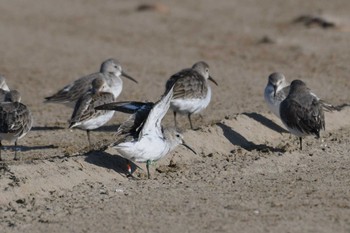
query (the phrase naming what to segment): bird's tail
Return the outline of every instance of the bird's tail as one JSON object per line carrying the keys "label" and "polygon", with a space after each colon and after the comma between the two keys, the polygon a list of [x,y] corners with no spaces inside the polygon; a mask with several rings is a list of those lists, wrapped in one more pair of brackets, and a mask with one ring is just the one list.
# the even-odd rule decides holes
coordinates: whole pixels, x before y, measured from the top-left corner
{"label": "bird's tail", "polygon": [[322,100],[320,101],[322,106],[325,111],[331,112],[336,111],[340,111],[344,108],[350,106],[350,104],[346,103],[339,105],[335,106],[326,102]]}

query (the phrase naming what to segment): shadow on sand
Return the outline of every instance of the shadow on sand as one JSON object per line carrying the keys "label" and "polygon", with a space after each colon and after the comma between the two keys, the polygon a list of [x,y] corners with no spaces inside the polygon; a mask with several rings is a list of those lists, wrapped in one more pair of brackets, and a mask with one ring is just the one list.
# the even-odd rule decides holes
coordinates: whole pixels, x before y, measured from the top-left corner
{"label": "shadow on sand", "polygon": [[260,123],[266,127],[279,133],[287,133],[289,132],[271,120],[260,114],[256,113],[252,112],[254,113],[243,113],[243,115],[245,115],[251,118]]}
{"label": "shadow on sand", "polygon": [[57,126],[35,126],[31,128],[31,131],[40,131],[55,130],[61,130],[66,129],[65,127]]}
{"label": "shadow on sand", "polygon": [[281,152],[285,152],[285,150],[279,148],[275,148],[264,144],[260,144],[258,145],[248,140],[240,134],[232,129],[232,128],[224,124],[218,122],[217,126],[219,126],[223,131],[225,137],[234,145],[235,145],[239,146],[248,151],[258,150],[259,151],[264,151]]}
{"label": "shadow on sand", "polygon": [[[86,156],[85,161],[91,164],[101,167],[113,170],[118,173],[123,175],[128,176],[129,174],[127,170],[127,160],[124,158],[118,155],[112,155],[104,151],[92,151],[86,154],[87,158]],[[132,172],[132,173],[138,168],[142,169],[132,162],[130,161]]]}
{"label": "shadow on sand", "polygon": [[15,150],[23,152],[34,150],[41,150],[50,149],[54,149],[58,148],[58,146],[52,145],[33,146],[28,146],[16,145],[18,146],[10,145],[5,145],[7,146],[2,146],[1,150],[10,150],[15,151]]}

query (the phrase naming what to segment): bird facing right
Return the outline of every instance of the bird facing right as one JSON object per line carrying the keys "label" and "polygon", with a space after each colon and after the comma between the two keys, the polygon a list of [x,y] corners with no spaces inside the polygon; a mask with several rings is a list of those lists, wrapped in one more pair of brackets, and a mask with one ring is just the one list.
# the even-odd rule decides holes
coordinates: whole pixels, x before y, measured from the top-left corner
{"label": "bird facing right", "polygon": [[[97,109],[104,109],[121,111],[134,114],[125,122],[121,125],[117,133],[122,138],[113,143],[112,148],[116,150],[117,153],[129,161],[130,160],[138,162],[146,162],[146,165],[148,178],[150,178],[149,166],[151,162],[159,160],[178,145],[183,145],[195,153],[193,149],[186,145],[181,134],[174,128],[163,128],[161,122],[169,108],[172,95],[173,95],[173,89],[171,88],[162,97],[159,101],[154,104],[152,103],[128,102],[114,103],[98,107]],[[128,171],[131,175],[131,167],[128,161]]]}
{"label": "bird facing right", "polygon": [[300,150],[302,150],[302,137],[310,135],[315,135],[318,139],[320,136],[320,131],[325,129],[325,119],[323,110],[323,106],[321,100],[314,95],[302,80],[294,80],[290,86],[290,91],[286,99],[281,102],[280,107],[280,116],[283,123],[287,128],[289,132],[299,137],[300,143]]}
{"label": "bird facing right", "polygon": [[107,123],[114,115],[114,111],[100,110],[95,110],[95,107],[105,104],[113,102],[115,99],[112,93],[107,92],[105,91],[109,89],[106,82],[102,77],[98,77],[92,81],[92,88],[80,98],[78,100],[76,104],[75,108],[71,117],[69,128],[73,128],[76,127],[81,129],[86,130],[89,144],[91,148],[90,130],[96,129]]}
{"label": "bird facing right", "polygon": [[198,113],[204,109],[209,105],[211,98],[211,89],[209,85],[207,79],[218,85],[216,81],[210,76],[209,71],[209,65],[202,61],[193,64],[192,68],[184,69],[170,77],[166,84],[166,91],[174,85],[174,92],[170,107],[173,111],[174,115],[175,127],[177,127],[176,115],[178,111],[181,114],[187,114],[190,123],[191,129],[194,129],[191,119],[191,115],[194,113]]}
{"label": "bird facing right", "polygon": [[119,96],[122,90],[123,86],[123,80],[119,77],[123,76],[137,83],[137,81],[130,76],[123,72],[122,68],[119,62],[115,59],[111,58],[112,59],[108,59],[102,63],[100,68],[100,72],[94,73],[80,78],[76,80],[72,83],[64,87],[55,94],[49,97],[45,97],[47,103],[59,103],[64,104],[69,107],[74,107],[78,99],[83,95],[90,89],[91,83],[94,79],[98,78],[102,78],[106,81],[108,88],[107,92],[113,93],[115,99]]}

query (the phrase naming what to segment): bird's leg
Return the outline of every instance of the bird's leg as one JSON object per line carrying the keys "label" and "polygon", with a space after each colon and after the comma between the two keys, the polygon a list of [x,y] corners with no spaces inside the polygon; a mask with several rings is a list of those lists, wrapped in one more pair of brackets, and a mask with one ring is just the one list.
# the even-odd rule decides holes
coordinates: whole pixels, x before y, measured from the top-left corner
{"label": "bird's leg", "polygon": [[302,150],[302,137],[299,137],[300,146],[300,150]]}
{"label": "bird's leg", "polygon": [[175,128],[177,128],[176,113],[177,115],[176,111],[173,112],[174,116]]}
{"label": "bird's leg", "polygon": [[191,129],[194,130],[191,119],[191,112],[190,114],[189,112],[188,117],[190,124]]}
{"label": "bird's leg", "polygon": [[128,175],[131,176],[132,176],[132,172],[131,174],[132,171],[131,164],[129,160],[127,159],[126,158],[127,167]]}
{"label": "bird's leg", "polygon": [[2,143],[0,139],[0,161],[2,161],[1,153],[2,147]]}
{"label": "bird's leg", "polygon": [[92,148],[91,144],[90,135],[90,130],[86,130],[87,134],[87,136],[89,144],[90,150]]}
{"label": "bird's leg", "polygon": [[148,179],[150,179],[150,176],[149,167],[151,163],[151,160],[147,160],[146,164],[147,172]]}
{"label": "bird's leg", "polygon": [[17,140],[15,140],[15,153],[14,160],[18,160],[17,155]]}

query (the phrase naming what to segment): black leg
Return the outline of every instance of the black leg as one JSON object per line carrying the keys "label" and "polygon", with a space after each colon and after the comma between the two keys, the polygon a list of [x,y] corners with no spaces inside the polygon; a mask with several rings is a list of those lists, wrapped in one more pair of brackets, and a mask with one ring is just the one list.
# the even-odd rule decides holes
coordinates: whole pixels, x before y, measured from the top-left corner
{"label": "black leg", "polygon": [[90,148],[91,146],[90,134],[90,130],[86,130],[87,134],[88,141],[89,143]]}
{"label": "black leg", "polygon": [[147,174],[149,180],[150,178],[149,165],[151,164],[151,160],[147,160],[146,166],[147,170]]}
{"label": "black leg", "polygon": [[189,112],[188,117],[190,124],[191,129],[194,130],[191,119],[191,112],[190,114]]}
{"label": "black leg", "polygon": [[2,161],[1,153],[2,147],[2,143],[0,139],[0,161]]}
{"label": "black leg", "polygon": [[17,140],[15,140],[15,155],[14,160],[18,160],[17,155]]}
{"label": "black leg", "polygon": [[302,150],[302,137],[299,137],[300,145],[300,150]]}
{"label": "black leg", "polygon": [[177,115],[176,111],[173,112],[174,116],[175,128],[177,128],[176,113]]}

